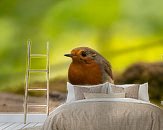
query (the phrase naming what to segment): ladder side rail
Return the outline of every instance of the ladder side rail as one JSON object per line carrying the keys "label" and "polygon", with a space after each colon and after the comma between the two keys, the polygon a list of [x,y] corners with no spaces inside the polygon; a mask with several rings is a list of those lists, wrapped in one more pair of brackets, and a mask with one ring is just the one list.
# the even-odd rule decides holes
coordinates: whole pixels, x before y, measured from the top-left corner
{"label": "ladder side rail", "polygon": [[31,65],[30,60],[31,47],[31,43],[32,42],[28,41],[28,45],[27,56],[27,62],[26,75],[26,84],[25,91],[25,95],[24,99],[25,97],[24,102],[24,125],[26,123],[27,115],[27,110],[28,112],[27,105],[28,92],[29,80],[29,75],[30,63]]}
{"label": "ladder side rail", "polygon": [[46,75],[47,79],[47,108],[46,113],[47,111],[47,117],[49,114],[49,82],[50,72],[49,59],[49,42],[47,42],[47,62],[46,67],[47,71]]}

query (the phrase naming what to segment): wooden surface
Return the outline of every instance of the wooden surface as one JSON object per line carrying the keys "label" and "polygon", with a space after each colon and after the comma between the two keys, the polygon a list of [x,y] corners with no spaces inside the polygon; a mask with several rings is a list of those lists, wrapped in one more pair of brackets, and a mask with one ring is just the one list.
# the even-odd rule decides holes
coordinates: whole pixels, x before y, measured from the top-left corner
{"label": "wooden surface", "polygon": [[0,130],[18,130],[31,127],[42,126],[47,117],[47,114],[45,114],[31,113],[27,115],[27,122],[28,123],[24,124],[24,114],[22,113],[0,113]]}
{"label": "wooden surface", "polygon": [[23,121],[24,121],[23,118],[24,118],[24,114],[20,113],[21,114],[13,114],[5,113],[1,113],[0,116],[0,130],[17,130],[26,128],[31,127],[42,126],[44,122],[47,117],[47,115],[45,114],[28,114],[27,117],[27,122],[25,125]]}
{"label": "wooden surface", "polygon": [[[20,113],[21,114],[14,114],[4,113],[2,114],[1,112],[0,117],[0,123],[9,123],[7,122],[14,123],[16,122],[20,123],[24,123],[24,114]],[[45,114],[28,114],[27,117],[27,123],[31,122],[35,123],[40,122],[44,122],[47,117],[47,115]]]}
{"label": "wooden surface", "polygon": [[5,123],[0,123],[0,130],[17,130],[26,128],[31,127],[42,126],[43,124],[43,122],[39,123],[41,122],[36,122],[38,123],[34,122],[35,123],[32,122],[27,123],[27,124],[15,122],[16,123],[12,122],[7,122]]}

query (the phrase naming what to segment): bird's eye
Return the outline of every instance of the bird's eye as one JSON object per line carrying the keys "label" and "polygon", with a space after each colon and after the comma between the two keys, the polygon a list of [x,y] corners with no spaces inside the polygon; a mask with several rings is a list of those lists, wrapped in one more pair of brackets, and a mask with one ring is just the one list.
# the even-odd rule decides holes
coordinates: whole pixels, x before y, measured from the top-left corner
{"label": "bird's eye", "polygon": [[81,54],[84,58],[85,57],[87,56],[86,52],[83,51]]}

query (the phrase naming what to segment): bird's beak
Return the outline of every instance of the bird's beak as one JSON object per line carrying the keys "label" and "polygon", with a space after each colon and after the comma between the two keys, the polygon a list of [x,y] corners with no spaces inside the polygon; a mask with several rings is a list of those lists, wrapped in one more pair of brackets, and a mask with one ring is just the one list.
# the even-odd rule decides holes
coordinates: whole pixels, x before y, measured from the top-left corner
{"label": "bird's beak", "polygon": [[73,54],[66,54],[63,56],[69,57],[73,57]]}

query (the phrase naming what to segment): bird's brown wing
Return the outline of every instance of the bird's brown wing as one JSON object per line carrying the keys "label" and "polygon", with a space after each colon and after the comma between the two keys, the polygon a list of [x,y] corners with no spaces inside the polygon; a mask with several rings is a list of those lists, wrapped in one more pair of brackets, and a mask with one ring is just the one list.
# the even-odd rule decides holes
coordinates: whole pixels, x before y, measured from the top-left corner
{"label": "bird's brown wing", "polygon": [[97,52],[96,51],[97,56],[96,59],[98,63],[102,66],[104,72],[113,80],[112,68],[110,63],[101,55]]}
{"label": "bird's brown wing", "polygon": [[105,72],[111,77],[112,80],[113,78],[113,76],[110,63],[104,59],[103,58],[102,63],[103,63]]}

